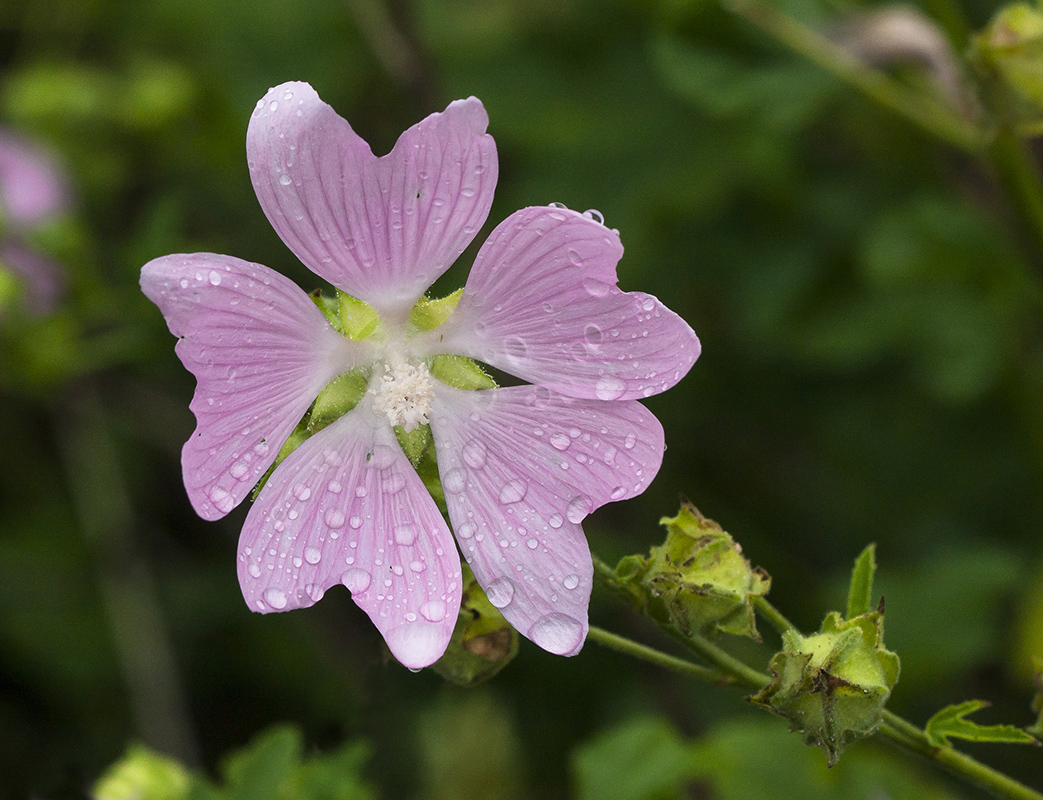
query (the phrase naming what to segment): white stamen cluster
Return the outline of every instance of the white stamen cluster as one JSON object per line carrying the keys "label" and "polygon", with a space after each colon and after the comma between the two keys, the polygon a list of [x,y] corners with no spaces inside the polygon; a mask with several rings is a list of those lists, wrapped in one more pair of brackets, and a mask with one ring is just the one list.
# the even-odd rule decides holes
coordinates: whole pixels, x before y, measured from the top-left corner
{"label": "white stamen cluster", "polygon": [[385,415],[393,426],[402,426],[406,432],[412,431],[419,426],[428,424],[428,414],[432,399],[432,378],[426,365],[422,362],[414,364],[401,361],[392,365],[384,364],[384,373],[377,382],[371,384],[370,392],[374,397],[374,407],[377,412]]}

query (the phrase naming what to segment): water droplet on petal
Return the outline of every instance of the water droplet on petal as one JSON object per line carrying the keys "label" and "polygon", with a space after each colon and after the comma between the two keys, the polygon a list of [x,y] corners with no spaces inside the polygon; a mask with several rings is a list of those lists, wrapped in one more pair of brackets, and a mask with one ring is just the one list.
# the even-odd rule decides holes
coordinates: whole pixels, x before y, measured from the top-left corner
{"label": "water droplet on petal", "polygon": [[486,464],[487,458],[487,448],[480,440],[471,440],[463,447],[463,460],[470,466],[475,469],[480,469]]}
{"label": "water droplet on petal", "polygon": [[284,186],[288,186],[292,184],[292,177],[288,174],[283,174],[279,180],[280,184]]}
{"label": "water droplet on petal", "polygon": [[263,597],[266,603],[272,608],[278,610],[284,609],[287,604],[287,597],[284,591],[275,587],[271,587],[264,592]]}
{"label": "water droplet on petal", "polygon": [[608,283],[592,278],[588,278],[583,280],[582,284],[587,293],[593,297],[598,298],[605,297],[609,292],[611,287]]}
{"label": "water droplet on petal", "polygon": [[261,569],[258,563],[252,563],[248,568],[248,572],[251,576],[255,578],[259,578],[261,574]]}
{"label": "water droplet on petal", "polygon": [[423,603],[418,610],[423,617],[430,622],[438,622],[444,619],[446,615],[447,609],[446,603],[442,600],[434,599]]}
{"label": "water droplet on petal", "polygon": [[443,488],[448,492],[456,494],[462,492],[466,488],[467,480],[467,475],[464,469],[457,468],[448,471],[442,479]]}
{"label": "water droplet on petal", "polygon": [[625,392],[626,388],[625,383],[620,379],[613,376],[606,375],[599,379],[595,387],[595,393],[598,399],[607,401],[619,399]]}
{"label": "water droplet on petal", "polygon": [[210,494],[210,499],[216,508],[223,513],[227,513],[231,511],[235,504],[234,498],[228,491],[220,487],[215,487]]}
{"label": "water droplet on petal", "polygon": [[322,557],[321,552],[318,548],[309,546],[305,548],[304,555],[304,560],[308,563],[313,565],[319,563]]}
{"label": "water droplet on petal", "polygon": [[219,286],[221,282],[222,278],[221,274],[217,270],[212,270],[209,274],[209,281],[211,285],[215,286]]}
{"label": "water droplet on petal", "polygon": [[564,519],[561,514],[555,513],[549,518],[548,522],[552,528],[559,529],[563,525]]}
{"label": "water droplet on petal", "polygon": [[303,484],[298,484],[293,491],[294,496],[301,501],[305,501],[311,497],[311,488]]}
{"label": "water droplet on petal", "polygon": [[416,534],[412,525],[408,524],[398,525],[394,530],[394,538],[397,543],[404,546],[408,546],[413,544],[416,538]]}
{"label": "water droplet on petal", "polygon": [[358,592],[364,592],[370,585],[372,579],[370,574],[364,570],[359,568],[354,568],[346,571],[343,575],[341,579],[342,584],[346,587],[354,594]]}
{"label": "water droplet on petal", "polygon": [[322,599],[324,592],[323,588],[320,585],[312,583],[305,586],[304,592],[312,602],[317,602]]}
{"label": "water droplet on petal", "polygon": [[566,450],[571,444],[571,440],[569,436],[563,433],[558,433],[551,436],[549,440],[553,447],[554,447],[560,451]]}
{"label": "water droplet on petal", "polygon": [[626,487],[618,486],[613,489],[610,496],[612,500],[618,500],[622,498],[627,492]]}
{"label": "water droplet on petal", "polygon": [[603,336],[601,328],[594,324],[588,324],[585,329],[585,338],[588,343],[593,346],[597,346],[601,344]]}
{"label": "water droplet on petal", "polygon": [[629,450],[634,448],[636,441],[636,436],[632,431],[625,436],[624,443],[624,447]]}
{"label": "water droplet on petal", "polygon": [[458,536],[463,539],[468,539],[472,537],[476,531],[476,526],[470,522],[464,522],[456,531]]}
{"label": "water droplet on petal", "polygon": [[529,630],[528,636],[535,644],[548,651],[556,654],[565,655],[574,653],[582,643],[584,634],[584,625],[577,620],[563,613],[551,613],[537,620]]}
{"label": "water droplet on petal", "polygon": [[385,494],[394,494],[400,492],[406,486],[406,479],[402,474],[396,473],[387,477],[382,484],[382,489]]}
{"label": "water droplet on petal", "polygon": [[566,512],[566,517],[570,522],[578,524],[592,511],[592,503],[589,497],[582,495],[574,497],[569,503]]}
{"label": "water droplet on petal", "polygon": [[502,609],[508,605],[513,599],[515,591],[514,583],[508,578],[504,577],[493,581],[486,589],[486,594],[489,601],[494,607]]}
{"label": "water droplet on petal", "polygon": [[538,547],[539,543],[536,539],[532,538],[527,541],[527,545],[529,549],[534,550]]}
{"label": "water droplet on petal", "polygon": [[570,574],[563,579],[563,585],[566,589],[573,590],[577,588],[580,581],[578,576],[574,574]]}
{"label": "water droplet on petal", "polygon": [[525,497],[528,488],[526,483],[519,479],[513,479],[503,486],[499,494],[499,502],[506,504],[517,503]]}
{"label": "water droplet on petal", "polygon": [[343,527],[345,520],[345,513],[339,509],[331,508],[324,513],[324,521],[329,528],[335,529]]}

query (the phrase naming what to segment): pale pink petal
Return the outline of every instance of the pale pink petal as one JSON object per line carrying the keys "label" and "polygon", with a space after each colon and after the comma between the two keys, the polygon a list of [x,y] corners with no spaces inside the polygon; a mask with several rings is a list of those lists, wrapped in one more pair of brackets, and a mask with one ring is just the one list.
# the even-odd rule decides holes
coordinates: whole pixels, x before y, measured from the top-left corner
{"label": "pale pink petal", "polygon": [[244,499],[273,462],[280,448],[321,390],[335,377],[353,367],[368,348],[337,333],[309,297],[290,280],[264,266],[221,255],[203,253],[165,256],[143,266],[140,283],[145,294],[160,308],[172,333],[179,337],[175,352],[198,380],[191,406],[198,425],[181,452],[185,485],[194,508],[204,519],[219,519]]}
{"label": "pale pink petal", "polygon": [[0,219],[23,227],[34,225],[61,211],[68,204],[69,192],[61,173],[50,156],[34,144],[0,130]]}
{"label": "pale pink petal", "polygon": [[615,400],[647,397],[668,389],[685,375],[701,352],[697,337],[684,321],[649,294],[621,291],[617,286],[616,265],[623,252],[618,233],[579,213],[554,207],[530,207],[517,212],[500,224],[481,248],[456,311],[439,331],[445,350],[476,358],[521,378],[575,397]]}
{"label": "pale pink petal", "polygon": [[588,628],[587,609],[592,583],[592,561],[580,523],[590,511],[610,501],[631,497],[643,491],[659,469],[664,449],[663,428],[651,413],[635,401],[611,403],[567,397],[535,385],[467,392],[438,385],[430,416],[441,479],[452,524],[463,554],[489,598],[519,632],[550,652],[571,656],[581,649]]}
{"label": "pale pink petal", "polygon": [[307,440],[276,469],[251,509],[240,537],[239,579],[248,607],[263,613],[310,606],[332,585],[344,584],[381,632],[395,657],[408,668],[426,667],[441,656],[451,636],[461,602],[461,572],[459,556],[445,521],[397,442],[389,425],[365,402]]}
{"label": "pale pink petal", "polygon": [[399,317],[407,312],[426,288],[456,260],[483,224],[491,206],[497,175],[496,151],[492,137],[485,133],[489,119],[478,98],[457,101],[404,132],[390,154],[376,159],[367,143],[306,83],[292,82],[272,88],[258,104],[248,128],[247,149],[250,173],[260,203],[279,236],[304,264],[339,288]]}

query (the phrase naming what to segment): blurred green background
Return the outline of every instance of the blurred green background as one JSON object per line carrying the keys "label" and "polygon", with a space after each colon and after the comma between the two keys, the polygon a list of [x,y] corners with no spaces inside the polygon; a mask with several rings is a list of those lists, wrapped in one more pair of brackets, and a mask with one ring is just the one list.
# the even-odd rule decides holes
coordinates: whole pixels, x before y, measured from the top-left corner
{"label": "blurred green background", "polygon": [[[448,686],[430,670],[414,675],[387,658],[378,634],[342,590],[311,609],[267,617],[249,613],[239,594],[233,558],[245,507],[212,525],[195,518],[181,486],[179,451],[194,425],[187,405],[194,387],[159,313],[137,290],[140,265],[163,253],[213,251],[265,263],[312,289],[320,284],[280,242],[255,202],[243,147],[250,110],[271,84],[305,79],[383,155],[403,129],[458,97],[481,97],[499,150],[500,183],[485,234],[515,208],[552,202],[599,210],[622,237],[621,287],[654,293],[699,333],[704,354],[678,387],[646,403],[665,425],[668,448],[660,475],[643,497],[599,510],[585,525],[594,551],[609,562],[661,542],[660,516],[675,513],[681,493],[733,533],[750,559],[773,575],[772,601],[808,631],[844,600],[846,572],[865,543],[878,542],[879,588],[887,597],[887,643],[904,662],[891,707],[919,723],[945,705],[976,696],[994,703],[982,721],[1030,725],[1031,653],[1043,656],[1043,307],[1043,254],[1005,197],[994,164],[933,138],[718,4],[701,0],[6,0],[0,3],[0,126],[45,144],[64,162],[76,198],[68,214],[32,232],[32,244],[64,264],[69,290],[55,313],[38,318],[7,311],[0,338],[0,798],[81,798],[131,742],[143,742],[255,800],[266,798],[300,756],[348,752],[335,766],[357,781],[328,781],[300,797],[487,798],[971,797],[870,743],[855,746],[833,771],[778,720],[750,710],[738,693],[695,684],[589,645],[574,659],[555,658],[523,640],[520,656],[492,681],[474,690]],[[999,5],[981,0],[923,0],[961,62],[968,30],[984,27]],[[840,37],[843,21],[875,4],[780,0],[774,5],[810,28]],[[647,625],[595,587],[592,623],[668,648]],[[1038,750],[990,745],[968,750],[1038,786],[1043,771]],[[276,764],[271,780],[246,790],[226,756],[275,723],[285,723],[252,751],[255,765]],[[884,62],[901,85],[937,95],[923,69]],[[478,246],[474,245],[436,288],[460,286]],[[778,641],[768,634],[764,648],[743,650],[763,667]]]}

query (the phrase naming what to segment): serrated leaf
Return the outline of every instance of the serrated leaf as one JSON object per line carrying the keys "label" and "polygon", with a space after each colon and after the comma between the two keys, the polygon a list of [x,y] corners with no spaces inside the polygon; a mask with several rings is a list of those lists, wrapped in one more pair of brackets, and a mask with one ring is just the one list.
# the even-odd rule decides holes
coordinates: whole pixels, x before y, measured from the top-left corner
{"label": "serrated leaf", "polygon": [[875,543],[871,543],[862,552],[855,561],[848,594],[846,619],[850,619],[868,613],[871,607],[872,600],[873,582],[876,570],[875,553]]}
{"label": "serrated leaf", "polygon": [[940,747],[950,745],[949,738],[956,738],[969,741],[1017,743],[1034,743],[1035,739],[1023,730],[1011,725],[995,725],[983,726],[965,719],[969,715],[987,706],[987,702],[980,700],[970,700],[959,704],[947,706],[931,717],[925,726],[925,730],[928,740],[932,745]]}

